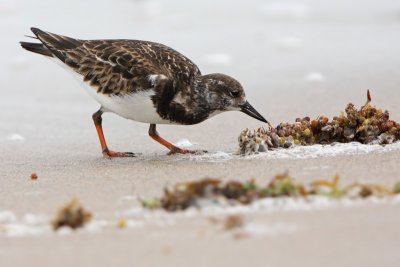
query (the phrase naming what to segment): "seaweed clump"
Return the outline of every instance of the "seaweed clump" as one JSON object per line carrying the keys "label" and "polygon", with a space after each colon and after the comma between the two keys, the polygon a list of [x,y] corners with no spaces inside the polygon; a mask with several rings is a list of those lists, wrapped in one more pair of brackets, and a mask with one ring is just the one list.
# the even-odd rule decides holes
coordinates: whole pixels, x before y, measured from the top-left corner
{"label": "seaweed clump", "polygon": [[60,209],[52,223],[54,231],[58,229],[65,226],[75,229],[81,227],[92,219],[92,214],[84,209],[79,203],[78,199],[74,198],[67,204]]}
{"label": "seaweed clump", "polygon": [[321,116],[312,121],[309,117],[297,118],[293,124],[289,123],[281,123],[275,128],[271,127],[254,130],[245,129],[238,138],[239,144],[238,154],[243,155],[248,155],[278,148],[289,148],[296,145],[300,145],[304,146],[318,144],[331,144],[337,142],[343,143],[354,142],[359,142],[365,144],[390,144],[400,139],[400,124],[394,121],[389,119],[389,112],[376,107],[370,104],[371,100],[369,89],[367,95],[367,103],[357,110],[353,103],[348,104],[344,112],[330,120],[326,116]]}
{"label": "seaweed clump", "polygon": [[296,182],[287,174],[282,174],[274,177],[265,187],[258,184],[253,180],[245,182],[233,181],[224,182],[220,180],[208,178],[197,181],[176,184],[172,189],[165,189],[164,194],[161,198],[142,201],[143,207],[149,209],[157,209],[161,208],[169,212],[184,210],[190,207],[196,207],[200,208],[205,203],[213,203],[226,205],[242,204],[246,205],[260,199],[284,197],[303,198],[310,196],[319,196],[331,198],[351,197],[356,198],[365,198],[371,196],[382,197],[400,193],[400,186],[398,182],[392,190],[382,185],[355,183],[343,188],[339,187],[339,182],[340,178],[337,175],[332,181],[324,180],[317,180],[313,182],[308,186]]}
{"label": "seaweed clump", "polygon": [[[298,186],[294,184],[290,177],[286,175],[278,175],[267,187],[262,188],[257,185],[254,180],[242,183],[238,181],[231,181],[224,183],[220,180],[216,179],[207,178],[197,181],[176,184],[172,189],[164,189],[164,196],[160,199],[154,200],[156,199],[142,201],[143,206],[148,209],[161,208],[169,211],[184,210],[191,206],[200,206],[201,200],[208,200],[214,202],[232,202],[245,204],[249,204],[255,200],[269,196],[273,197],[280,196],[297,196],[304,190],[300,190]],[[153,203],[150,205],[147,203]]]}

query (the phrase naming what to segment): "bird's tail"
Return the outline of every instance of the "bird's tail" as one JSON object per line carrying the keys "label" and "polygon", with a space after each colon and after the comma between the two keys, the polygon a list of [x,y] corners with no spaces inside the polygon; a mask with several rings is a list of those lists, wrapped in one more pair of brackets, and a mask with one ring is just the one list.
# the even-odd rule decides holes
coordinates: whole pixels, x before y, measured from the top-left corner
{"label": "bird's tail", "polygon": [[37,28],[32,27],[31,30],[35,35],[35,37],[31,37],[38,40],[42,43],[36,43],[20,42],[22,47],[29,51],[51,57],[58,57],[61,61],[65,62],[65,54],[64,54],[66,50],[73,49],[77,47],[82,45],[82,40],[72,38],[65,36],[59,35],[52,33],[43,31]]}
{"label": "bird's tail", "polygon": [[43,55],[45,56],[52,57],[54,56],[52,52],[46,47],[41,43],[24,42],[20,42],[21,46],[25,49],[31,52]]}

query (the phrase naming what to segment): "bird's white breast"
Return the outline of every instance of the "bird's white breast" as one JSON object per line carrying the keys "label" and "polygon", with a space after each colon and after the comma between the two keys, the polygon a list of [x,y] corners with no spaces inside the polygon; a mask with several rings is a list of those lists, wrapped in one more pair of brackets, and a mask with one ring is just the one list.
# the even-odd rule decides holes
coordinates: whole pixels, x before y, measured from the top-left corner
{"label": "bird's white breast", "polygon": [[97,93],[91,86],[88,90],[92,90],[90,94],[107,110],[117,114],[125,118],[137,121],[146,123],[161,124],[171,124],[171,122],[163,119],[158,115],[151,99],[154,94],[154,90],[150,89],[149,90],[136,92],[128,95],[120,96],[110,96],[102,94]]}
{"label": "bird's white breast", "polygon": [[125,118],[145,123],[160,124],[174,124],[173,122],[161,118],[157,113],[151,98],[155,93],[153,89],[144,90],[126,95],[118,96],[106,95],[101,93],[97,93],[97,88],[93,87],[89,83],[84,81],[82,76],[71,69],[58,59],[56,58],[50,58],[54,61],[73,75],[89,94],[91,96],[103,107],[104,111],[107,111],[115,113]]}

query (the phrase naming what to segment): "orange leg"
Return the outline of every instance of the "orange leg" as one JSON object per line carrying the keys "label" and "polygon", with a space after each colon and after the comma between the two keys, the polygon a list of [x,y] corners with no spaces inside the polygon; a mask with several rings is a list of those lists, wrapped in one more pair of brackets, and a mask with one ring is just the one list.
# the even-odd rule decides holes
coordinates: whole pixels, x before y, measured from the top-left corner
{"label": "orange leg", "polygon": [[96,129],[100,142],[102,150],[103,156],[108,158],[115,157],[134,157],[135,155],[134,153],[128,152],[117,152],[109,150],[107,146],[102,127],[102,117],[101,117],[103,113],[101,109],[101,108],[96,112],[92,116]]}
{"label": "orange leg", "polygon": [[198,151],[195,151],[183,149],[180,148],[175,146],[161,137],[159,135],[156,129],[156,124],[150,124],[149,133],[150,137],[162,145],[168,148],[171,151],[167,154],[170,155],[177,154],[185,154],[192,153],[190,154],[198,153]]}

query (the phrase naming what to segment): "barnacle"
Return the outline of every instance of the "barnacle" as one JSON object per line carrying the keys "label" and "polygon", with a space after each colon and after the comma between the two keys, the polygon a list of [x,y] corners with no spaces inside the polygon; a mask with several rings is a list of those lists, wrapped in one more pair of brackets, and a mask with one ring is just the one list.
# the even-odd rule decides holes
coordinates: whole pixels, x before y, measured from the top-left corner
{"label": "barnacle", "polygon": [[371,100],[371,96],[368,89],[366,104],[357,110],[353,103],[349,103],[345,109],[339,116],[335,116],[331,121],[325,116],[320,116],[312,121],[309,117],[297,118],[293,124],[287,123],[281,123],[276,127],[260,128],[256,130],[245,129],[238,138],[239,144],[239,148],[236,154],[245,155],[249,155],[260,152],[264,152],[278,148],[289,148],[296,145],[330,144],[336,142],[346,143],[355,141],[365,144],[375,143],[384,145],[393,143],[400,139],[400,124],[394,121],[389,119],[389,112],[375,107],[370,104]]}

